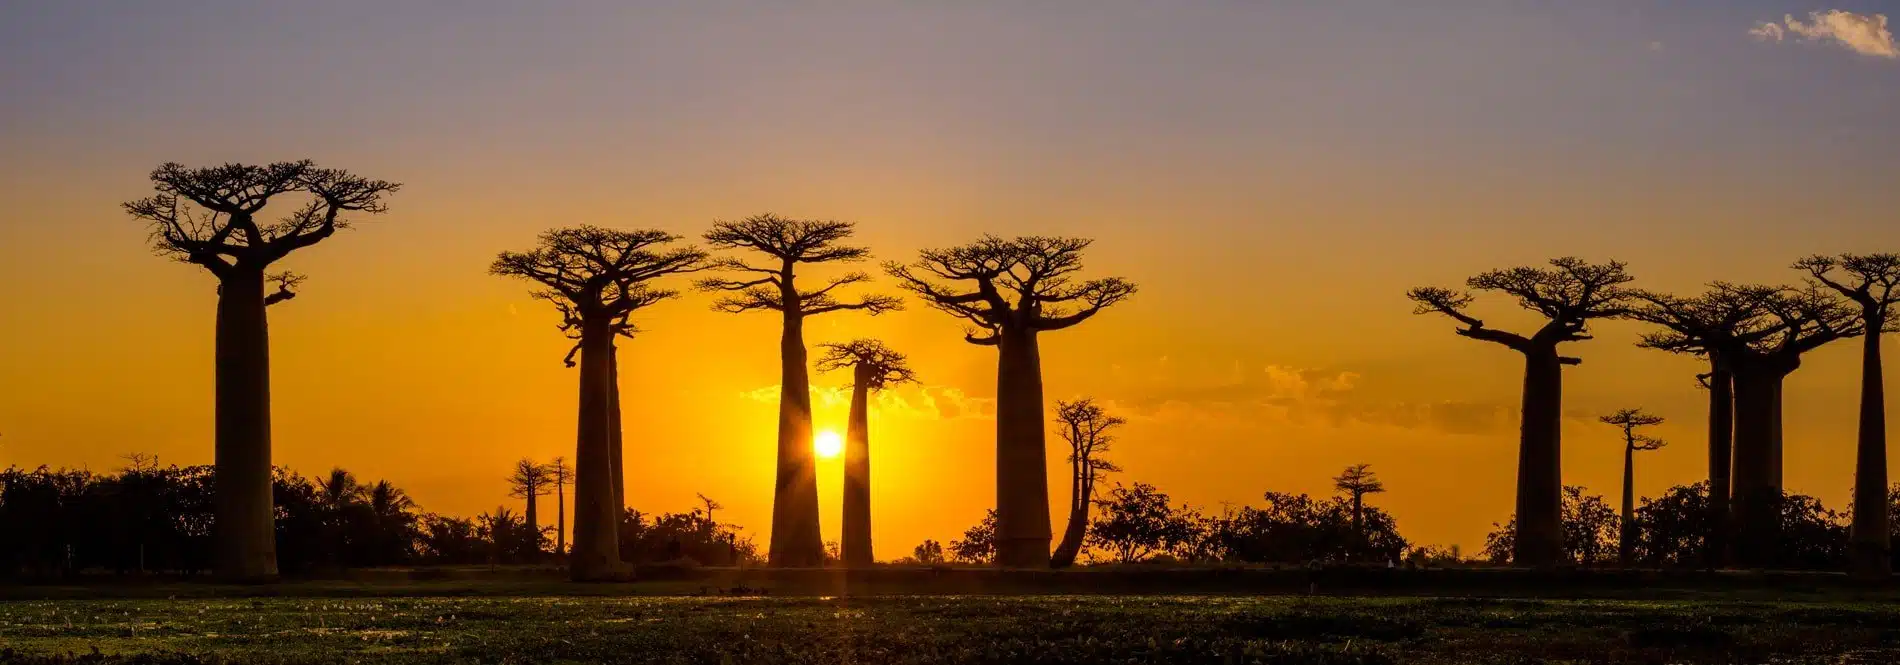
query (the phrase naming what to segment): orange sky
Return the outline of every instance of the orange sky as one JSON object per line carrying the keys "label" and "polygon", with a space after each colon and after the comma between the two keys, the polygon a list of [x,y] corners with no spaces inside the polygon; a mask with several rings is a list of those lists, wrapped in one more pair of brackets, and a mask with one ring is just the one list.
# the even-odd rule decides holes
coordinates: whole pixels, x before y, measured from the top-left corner
{"label": "orange sky", "polygon": [[[1391,491],[1377,498],[1414,542],[1477,546],[1511,510],[1519,357],[1454,335],[1447,320],[1410,316],[1404,290],[1563,254],[1627,260],[1642,287],[1687,292],[1708,279],[1792,281],[1785,264],[1808,252],[1894,251],[1896,65],[1843,50],[1750,40],[1751,12],[1664,12],[1645,23],[1584,9],[1419,15],[1421,33],[1317,10],[1202,10],[1159,16],[1128,2],[1075,21],[1041,11],[886,10],[777,17],[824,38],[783,51],[748,42],[780,24],[678,8],[636,16],[607,7],[505,21],[492,6],[446,21],[400,13],[379,26],[337,28],[326,45],[295,25],[316,15],[230,17],[244,37],[211,47],[188,16],[136,31],[134,17],[0,16],[37,33],[5,34],[8,90],[0,115],[0,464],[117,467],[119,455],[141,450],[178,464],[210,462],[213,282],[202,270],[154,258],[117,204],[150,193],[143,176],[156,164],[303,159],[405,183],[390,211],[285,263],[311,277],[298,299],[272,308],[276,460],[312,476],[334,465],[399,483],[428,509],[466,515],[504,503],[507,466],[518,457],[572,456],[576,381],[553,313],[520,283],[483,274],[496,251],[529,248],[540,229],[579,222],[700,234],[712,221],[762,213],[852,220],[881,260],[994,232],[1089,235],[1091,275],[1122,275],[1142,285],[1134,300],[1042,342],[1049,399],[1093,395],[1130,419],[1113,456],[1126,473],[1210,512],[1270,490],[1325,492],[1342,466],[1370,462]],[[644,312],[640,338],[622,344],[630,503],[644,511],[686,510],[705,492],[762,544],[769,517],[778,319],[710,312],[711,296],[695,293]],[[892,391],[873,415],[874,519],[879,556],[899,557],[924,538],[953,539],[992,502],[994,350],[963,343],[956,320],[919,307],[879,317],[836,312],[809,323],[810,343],[874,336],[909,354],[925,385]],[[1631,347],[1642,326],[1608,322],[1566,375],[1565,480],[1613,497],[1621,460],[1617,434],[1593,415],[1637,405],[1672,419],[1656,432],[1675,445],[1639,458],[1638,492],[1701,479],[1704,408],[1693,361]],[[1787,485],[1844,509],[1851,479],[1857,344],[1817,351],[1789,381]],[[844,428],[841,375],[816,377],[819,428]],[[837,537],[839,465],[821,466],[826,538]],[[1477,310],[1493,325],[1525,323],[1508,302],[1483,296]]]}

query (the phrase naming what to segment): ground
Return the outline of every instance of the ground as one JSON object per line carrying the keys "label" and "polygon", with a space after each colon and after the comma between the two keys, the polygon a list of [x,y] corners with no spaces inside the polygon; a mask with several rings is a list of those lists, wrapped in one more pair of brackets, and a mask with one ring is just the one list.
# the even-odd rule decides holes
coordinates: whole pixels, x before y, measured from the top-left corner
{"label": "ground", "polygon": [[1493,598],[1165,595],[1085,595],[737,596],[715,590],[707,595],[569,595],[555,587],[421,586],[378,597],[359,587],[292,587],[291,595],[231,597],[196,586],[190,598],[151,587],[135,599],[53,599],[0,601],[0,662],[519,663],[1349,663],[1824,663],[1900,661],[1900,606],[1870,600],[1600,599],[1534,600]]}

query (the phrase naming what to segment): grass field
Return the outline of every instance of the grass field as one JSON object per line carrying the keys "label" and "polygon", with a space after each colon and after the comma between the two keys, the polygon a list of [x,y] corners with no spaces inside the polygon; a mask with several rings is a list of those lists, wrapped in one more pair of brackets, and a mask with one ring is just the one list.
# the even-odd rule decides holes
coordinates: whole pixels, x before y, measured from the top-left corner
{"label": "grass field", "polygon": [[0,662],[507,663],[552,662],[735,663],[1824,663],[1900,661],[1900,606],[1868,602],[1545,600],[1267,596],[1152,596],[615,597],[561,596],[258,597],[113,600],[19,600],[0,602]]}

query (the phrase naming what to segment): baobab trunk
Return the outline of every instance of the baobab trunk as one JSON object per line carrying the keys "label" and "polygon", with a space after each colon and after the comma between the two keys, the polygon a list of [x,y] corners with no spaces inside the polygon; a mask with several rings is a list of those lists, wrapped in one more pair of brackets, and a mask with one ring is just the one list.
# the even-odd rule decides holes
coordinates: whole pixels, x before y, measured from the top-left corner
{"label": "baobab trunk", "polygon": [[[1857,446],[1854,500],[1850,540],[1852,570],[1858,577],[1887,578],[1892,571],[1884,413],[1884,393],[1880,351],[1880,325],[1870,325],[1863,339],[1864,345]],[[1869,316],[1866,320],[1878,324],[1878,317]]]}
{"label": "baobab trunk", "polygon": [[565,554],[566,550],[565,542],[566,534],[565,502],[564,495],[564,483],[557,483],[557,544],[556,551],[557,555]]}
{"label": "baobab trunk", "polygon": [[872,547],[870,512],[870,469],[868,438],[868,386],[872,379],[872,366],[861,363],[855,366],[855,378],[844,455],[844,470],[842,532],[841,554],[846,565],[852,567],[869,567],[875,560]]}
{"label": "baobab trunk", "polygon": [[1621,500],[1621,515],[1619,526],[1618,558],[1620,567],[1629,568],[1634,562],[1635,533],[1633,479],[1634,447],[1626,442],[1624,459]]}
{"label": "baobab trunk", "polygon": [[1088,461],[1078,455],[1072,463],[1072,490],[1069,514],[1063,538],[1057,546],[1050,558],[1050,566],[1056,568],[1064,568],[1072,565],[1079,554],[1086,533],[1089,499],[1092,495],[1092,487],[1089,479],[1093,472],[1088,466]]}
{"label": "baobab trunk", "polygon": [[576,503],[573,550],[569,559],[570,576],[577,581],[600,580],[616,576],[621,561],[618,549],[617,528],[619,516],[614,509],[610,423],[612,330],[605,322],[584,322],[583,330],[577,441],[575,461],[575,485]]}
{"label": "baobab trunk", "polygon": [[215,364],[215,456],[216,484],[214,496],[216,567],[220,576],[233,580],[267,580],[277,576],[272,488],[269,349],[263,270],[239,266],[221,277],[217,310]]}
{"label": "baobab trunk", "polygon": [[1518,530],[1513,561],[1520,566],[1552,566],[1564,558],[1561,508],[1560,423],[1561,413],[1561,360],[1554,350],[1528,352],[1523,394],[1516,504]]}
{"label": "baobab trunk", "polygon": [[1355,546],[1357,550],[1352,555],[1355,560],[1361,557],[1369,547],[1363,519],[1363,494],[1356,491],[1352,494],[1353,503],[1352,508],[1352,525],[1354,536],[1356,540]]}
{"label": "baobab trunk", "polygon": [[802,316],[789,311],[785,314],[781,346],[782,372],[778,431],[777,474],[769,564],[780,567],[816,567],[824,564],[824,550],[820,530],[813,452],[810,397],[806,350],[802,337]]}
{"label": "baobab trunk", "polygon": [[626,507],[625,495],[624,444],[620,387],[618,377],[617,345],[610,345],[608,352],[608,380],[609,384],[608,417],[609,422],[611,477],[614,500],[613,509],[615,522],[618,523]]}
{"label": "baobab trunk", "polygon": [[1044,568],[1050,565],[1051,524],[1049,518],[1045,443],[1042,418],[1043,393],[1036,333],[1032,330],[1004,330],[998,341],[999,354],[997,420],[997,506],[996,565],[1008,568]]}
{"label": "baobab trunk", "polygon": [[1710,377],[1709,438],[1709,536],[1705,542],[1705,563],[1711,570],[1725,565],[1728,555],[1729,534],[1733,531],[1733,520],[1730,514],[1732,448],[1734,421],[1733,379],[1729,370],[1717,361],[1712,361]]}
{"label": "baobab trunk", "polygon": [[524,518],[527,526],[527,530],[531,537],[534,550],[531,556],[531,561],[538,561],[540,558],[537,504],[535,492],[531,489],[526,494],[526,502]]}
{"label": "baobab trunk", "polygon": [[1734,558],[1737,563],[1751,567],[1767,567],[1773,563],[1773,555],[1780,528],[1779,506],[1781,498],[1780,474],[1776,462],[1780,428],[1779,397],[1782,375],[1766,368],[1737,366],[1734,370],[1735,406],[1735,423],[1733,461]]}

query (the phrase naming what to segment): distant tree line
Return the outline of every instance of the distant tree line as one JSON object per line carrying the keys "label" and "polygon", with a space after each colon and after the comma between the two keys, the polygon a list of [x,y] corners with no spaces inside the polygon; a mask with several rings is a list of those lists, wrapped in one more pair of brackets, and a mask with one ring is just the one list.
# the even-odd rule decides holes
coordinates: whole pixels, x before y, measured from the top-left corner
{"label": "distant tree line", "polygon": [[[0,469],[0,575],[47,577],[81,572],[199,574],[214,570],[215,487],[217,475],[213,466],[161,466],[148,456],[133,456],[131,464],[114,473],[38,468]],[[527,516],[503,506],[468,519],[423,511],[399,488],[387,481],[363,482],[341,468],[314,480],[277,466],[272,475],[275,544],[283,571],[299,573],[384,566],[554,563],[561,559],[550,527],[532,526]],[[710,510],[697,510],[651,515],[625,510],[618,531],[621,550],[632,563],[686,560],[708,565],[748,565],[758,562],[756,547],[734,526],[713,521]]]}

